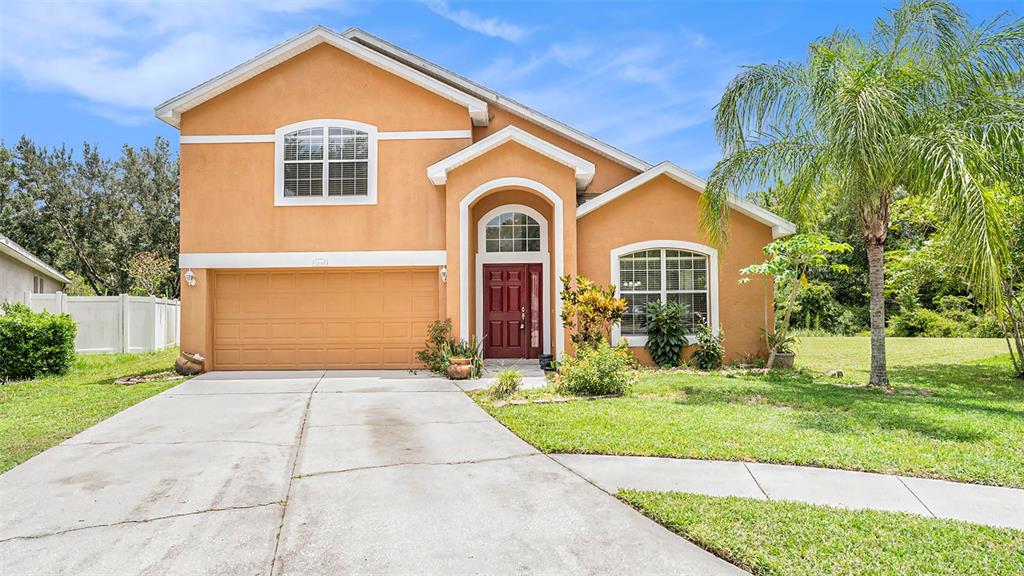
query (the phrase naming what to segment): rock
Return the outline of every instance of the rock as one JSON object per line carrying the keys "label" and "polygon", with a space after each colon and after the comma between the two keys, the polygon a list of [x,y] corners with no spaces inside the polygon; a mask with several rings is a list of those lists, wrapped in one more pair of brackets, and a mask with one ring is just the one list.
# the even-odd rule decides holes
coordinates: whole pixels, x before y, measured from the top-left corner
{"label": "rock", "polygon": [[835,378],[840,378],[840,379],[844,377],[844,372],[841,370],[831,370],[826,373],[827,376]]}

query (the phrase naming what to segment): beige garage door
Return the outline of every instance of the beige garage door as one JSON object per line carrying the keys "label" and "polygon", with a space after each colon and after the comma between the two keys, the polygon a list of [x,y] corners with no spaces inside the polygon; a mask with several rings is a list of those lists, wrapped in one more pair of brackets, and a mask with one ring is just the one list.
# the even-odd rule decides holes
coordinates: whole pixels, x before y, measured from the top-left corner
{"label": "beige garage door", "polygon": [[214,367],[219,370],[248,369],[382,368],[408,368],[416,366],[415,351],[423,347],[427,326],[439,317],[439,283],[436,268],[420,269],[229,270],[215,271],[213,313]]}

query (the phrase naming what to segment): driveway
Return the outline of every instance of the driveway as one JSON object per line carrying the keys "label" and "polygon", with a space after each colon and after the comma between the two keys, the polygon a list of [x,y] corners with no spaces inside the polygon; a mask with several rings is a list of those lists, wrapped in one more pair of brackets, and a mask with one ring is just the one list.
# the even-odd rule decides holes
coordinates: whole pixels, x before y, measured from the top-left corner
{"label": "driveway", "polygon": [[527,444],[498,424],[449,381],[397,372],[315,372],[213,373],[198,377],[112,417],[0,476],[0,574],[119,574],[560,573],[607,573],[738,574],[739,570],[650,521]]}

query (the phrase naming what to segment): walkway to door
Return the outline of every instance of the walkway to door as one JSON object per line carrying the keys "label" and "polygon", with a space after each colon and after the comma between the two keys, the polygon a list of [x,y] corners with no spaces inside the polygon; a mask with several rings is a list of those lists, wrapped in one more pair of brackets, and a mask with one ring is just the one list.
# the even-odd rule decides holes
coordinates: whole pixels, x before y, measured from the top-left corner
{"label": "walkway to door", "polygon": [[740,570],[652,522],[524,442],[488,416],[449,381],[401,372],[313,372],[213,373],[198,377],[122,412],[0,476],[0,574],[319,574],[350,573],[743,574]]}

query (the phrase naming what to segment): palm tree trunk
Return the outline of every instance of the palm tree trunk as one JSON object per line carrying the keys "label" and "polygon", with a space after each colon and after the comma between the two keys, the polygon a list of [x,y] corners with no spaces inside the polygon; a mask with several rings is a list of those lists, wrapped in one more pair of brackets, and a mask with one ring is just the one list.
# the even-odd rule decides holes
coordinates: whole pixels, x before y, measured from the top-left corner
{"label": "palm tree trunk", "polygon": [[885,387],[889,386],[886,364],[884,291],[884,243],[868,240],[867,248],[869,275],[870,309],[871,343],[871,360],[870,385],[874,386]]}

